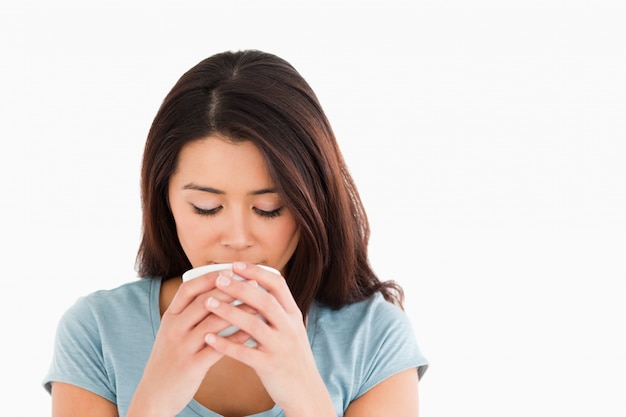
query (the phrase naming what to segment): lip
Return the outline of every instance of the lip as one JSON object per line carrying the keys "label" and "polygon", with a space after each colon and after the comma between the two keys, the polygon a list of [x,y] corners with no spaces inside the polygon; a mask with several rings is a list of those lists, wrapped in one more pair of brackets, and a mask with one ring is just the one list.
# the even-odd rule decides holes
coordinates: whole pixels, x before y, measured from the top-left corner
{"label": "lip", "polygon": [[238,260],[224,261],[210,261],[205,265],[222,264],[231,264],[239,261],[250,264],[262,265],[266,265],[264,261],[251,262],[243,260],[237,259]]}

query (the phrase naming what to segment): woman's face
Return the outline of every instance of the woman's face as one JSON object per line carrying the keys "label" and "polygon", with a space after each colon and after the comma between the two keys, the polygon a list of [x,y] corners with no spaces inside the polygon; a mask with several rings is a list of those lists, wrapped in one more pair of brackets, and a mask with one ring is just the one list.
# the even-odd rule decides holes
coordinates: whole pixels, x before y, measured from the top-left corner
{"label": "woman's face", "polygon": [[299,230],[293,217],[284,205],[269,174],[262,155],[258,148],[250,141],[234,143],[226,141],[218,136],[209,137],[188,143],[180,151],[175,172],[170,179],[168,192],[170,206],[175,220],[178,238],[183,249],[193,267],[214,263],[228,263],[236,261],[267,265],[282,271],[294,252],[299,239]]}

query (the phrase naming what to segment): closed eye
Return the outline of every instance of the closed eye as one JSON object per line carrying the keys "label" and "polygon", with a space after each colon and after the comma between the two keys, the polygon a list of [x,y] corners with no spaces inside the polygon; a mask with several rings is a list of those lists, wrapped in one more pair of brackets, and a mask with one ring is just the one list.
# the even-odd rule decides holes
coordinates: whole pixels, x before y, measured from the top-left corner
{"label": "closed eye", "polygon": [[193,205],[194,211],[198,214],[204,216],[212,216],[218,213],[222,208],[222,206],[219,206],[215,208],[209,209],[203,209]]}
{"label": "closed eye", "polygon": [[284,207],[280,207],[276,209],[271,211],[267,211],[256,208],[252,209],[259,215],[263,217],[270,218],[272,218],[277,217],[281,215]]}

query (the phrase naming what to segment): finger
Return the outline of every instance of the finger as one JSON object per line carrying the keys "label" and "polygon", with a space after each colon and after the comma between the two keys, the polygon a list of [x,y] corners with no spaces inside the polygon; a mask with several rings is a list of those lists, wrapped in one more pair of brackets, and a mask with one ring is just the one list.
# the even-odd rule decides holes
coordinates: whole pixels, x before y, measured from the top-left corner
{"label": "finger", "polygon": [[[245,345],[241,342],[239,340],[235,341],[232,336],[228,338],[223,338],[214,334],[210,333],[205,336],[205,343],[215,351],[223,355],[230,357],[243,363],[251,367],[262,360],[262,353],[256,349]],[[237,332],[243,335],[248,336],[242,332]]]}
{"label": "finger", "polygon": [[217,273],[213,272],[182,283],[171,302],[167,310],[168,313],[174,315],[179,314],[199,295],[215,288],[215,281],[217,277]]}
{"label": "finger", "polygon": [[[275,274],[262,269],[255,265],[251,265],[258,270],[268,273],[275,275],[272,279],[273,283],[283,281],[278,285],[282,287],[279,293],[285,294],[288,300],[287,304],[292,306],[291,312],[286,309],[277,299],[275,295],[266,291],[260,291],[242,286],[240,282],[236,280],[228,280],[229,275],[226,273],[216,279],[216,286],[226,292],[250,306],[254,308],[270,323],[270,327],[284,330],[293,329],[292,323],[303,323],[302,315],[293,298],[286,284],[282,278],[277,279]],[[261,279],[262,274],[255,275]],[[253,277],[252,273],[247,277]],[[248,282],[256,282],[254,281],[245,281]]]}
{"label": "finger", "polygon": [[283,276],[264,269],[257,265],[240,262],[235,262],[233,265],[233,272],[241,276],[246,279],[255,281],[273,295],[278,302],[288,314],[300,314],[300,311]]}
{"label": "finger", "polygon": [[[186,340],[190,340],[193,346],[192,350],[201,350],[204,345],[205,345],[204,338],[207,333],[213,333],[218,334],[232,325],[232,324],[218,315],[212,314],[207,310],[205,308],[205,314],[208,314],[199,323],[184,336]],[[232,334],[233,339],[232,340],[236,342],[244,342],[251,337],[238,330]],[[240,308],[250,314],[256,314],[256,311],[249,307],[242,305]]]}
{"label": "finger", "polygon": [[[214,337],[219,337],[209,333],[202,338],[202,346],[195,355],[200,367],[208,369],[224,356],[224,352],[221,352],[212,345],[207,343],[205,338],[213,336]],[[226,338],[220,338],[222,347],[223,345],[230,344],[241,347],[242,349],[253,350],[245,346],[246,341],[250,340],[250,336],[244,332],[239,331]]]}
{"label": "finger", "polygon": [[180,314],[195,300],[200,297],[199,305],[203,306],[206,299],[210,296],[216,297],[221,300],[227,302],[231,302],[234,300],[228,295],[220,291],[216,291],[215,281],[219,271],[214,271],[185,282],[182,282],[167,310],[167,313],[175,315]]}
{"label": "finger", "polygon": [[[216,299],[210,298],[207,303],[207,308],[212,312],[214,316],[218,316],[227,322],[237,327],[255,339],[261,344],[270,339],[271,330],[262,317],[258,314],[253,314],[241,307],[246,307],[246,305],[236,307],[229,304],[220,302]],[[245,283],[235,282],[237,286],[246,287]],[[265,294],[267,296],[273,298],[271,295]],[[276,308],[280,308],[276,302]]]}
{"label": "finger", "polygon": [[212,303],[221,303],[224,305],[229,305],[242,311],[247,314],[254,315],[258,314],[257,310],[247,305],[243,304],[238,305],[235,307],[233,302],[230,301],[233,297],[229,297],[229,301],[223,301],[215,297],[208,297],[203,304],[204,316],[197,324],[192,331],[201,333],[201,338],[207,333],[216,333],[221,331],[230,326],[232,323],[218,315],[212,314],[211,307]]}

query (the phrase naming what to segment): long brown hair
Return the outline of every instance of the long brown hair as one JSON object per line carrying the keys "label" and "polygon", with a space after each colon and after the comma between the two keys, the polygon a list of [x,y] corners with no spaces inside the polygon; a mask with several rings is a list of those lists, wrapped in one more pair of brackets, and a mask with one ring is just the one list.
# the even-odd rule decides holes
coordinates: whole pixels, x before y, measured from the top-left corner
{"label": "long brown hair", "polygon": [[305,316],[312,301],[316,300],[334,309],[365,299],[379,291],[390,301],[402,306],[403,290],[393,281],[381,282],[371,268],[368,258],[369,223],[356,187],[346,166],[331,127],[314,92],[297,71],[286,61],[274,55],[254,50],[216,54],[200,62],[183,75],[165,98],[152,123],[145,146],[141,175],[143,222],[143,234],[137,257],[137,270],[140,276],[169,278],[180,275],[191,266],[178,240],[174,220],[167,201],[168,182],[175,170],[179,152],[186,143],[212,135],[219,135],[233,141],[251,140],[261,151],[277,189],[300,229],[300,240],[294,253],[285,268],[285,277],[296,301]]}

